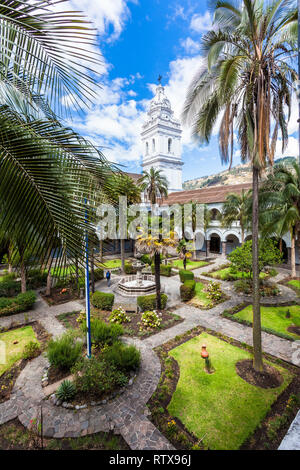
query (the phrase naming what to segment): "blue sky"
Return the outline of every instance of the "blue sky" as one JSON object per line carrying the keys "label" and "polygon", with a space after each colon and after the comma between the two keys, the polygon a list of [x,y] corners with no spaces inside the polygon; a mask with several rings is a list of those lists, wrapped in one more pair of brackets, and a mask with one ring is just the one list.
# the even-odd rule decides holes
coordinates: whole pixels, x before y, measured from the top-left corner
{"label": "blue sky", "polygon": [[[183,0],[70,0],[70,6],[76,10],[83,10],[97,28],[98,45],[103,57],[102,64],[99,64],[99,77],[102,87],[92,107],[83,115],[74,117],[73,126],[84,135],[100,146],[104,147],[104,153],[109,159],[125,166],[128,171],[141,172],[140,166],[142,150],[139,136],[154,89],[159,74],[163,75],[163,83],[176,115],[180,117],[187,88],[201,62],[199,51],[199,40],[212,24],[206,1]],[[183,180],[213,174],[226,168],[220,162],[216,129],[209,145],[201,148],[191,141],[189,129],[184,129],[183,138]],[[297,155],[297,149],[297,107],[295,102],[289,131],[291,138],[285,155]],[[235,165],[240,163],[238,147],[235,153]],[[280,156],[279,145],[277,156]]]}

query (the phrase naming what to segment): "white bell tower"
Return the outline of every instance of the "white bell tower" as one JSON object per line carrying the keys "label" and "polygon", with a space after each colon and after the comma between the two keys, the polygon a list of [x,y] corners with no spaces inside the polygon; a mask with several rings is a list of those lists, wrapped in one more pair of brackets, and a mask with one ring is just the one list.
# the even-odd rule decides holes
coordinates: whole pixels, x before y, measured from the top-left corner
{"label": "white bell tower", "polygon": [[142,162],[143,171],[149,171],[152,167],[157,170],[162,170],[162,174],[167,178],[169,186],[168,191],[170,193],[178,191],[182,191],[182,169],[183,163],[181,159],[181,141],[182,131],[180,122],[174,118],[174,114],[171,108],[171,104],[165,95],[165,91],[163,86],[159,84],[156,90],[156,94],[151,103],[147,122],[144,124],[141,136],[143,144],[143,164]]}

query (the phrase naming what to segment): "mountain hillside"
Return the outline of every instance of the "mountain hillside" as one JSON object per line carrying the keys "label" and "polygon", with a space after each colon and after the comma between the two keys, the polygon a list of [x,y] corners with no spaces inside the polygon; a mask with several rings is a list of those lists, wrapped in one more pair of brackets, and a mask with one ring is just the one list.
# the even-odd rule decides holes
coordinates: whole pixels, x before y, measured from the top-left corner
{"label": "mountain hillside", "polygon": [[[209,176],[206,176],[184,182],[183,187],[184,190],[191,190],[204,188],[206,187],[223,185],[227,186],[237,184],[246,183],[250,183],[252,180],[251,164],[240,164],[230,170],[225,170],[219,173],[214,174]],[[275,165],[283,163],[288,164],[296,160],[294,157],[286,157],[275,160]]]}

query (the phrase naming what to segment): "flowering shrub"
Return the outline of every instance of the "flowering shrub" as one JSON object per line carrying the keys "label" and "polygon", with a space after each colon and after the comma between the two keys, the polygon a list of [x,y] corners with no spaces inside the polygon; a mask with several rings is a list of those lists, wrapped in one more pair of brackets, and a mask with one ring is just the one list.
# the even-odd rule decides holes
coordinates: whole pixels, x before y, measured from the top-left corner
{"label": "flowering shrub", "polygon": [[210,300],[216,302],[222,299],[222,292],[220,284],[221,283],[210,281],[205,290],[209,299]]}
{"label": "flowering shrub", "polygon": [[141,319],[140,326],[140,330],[145,329],[156,329],[160,327],[161,323],[161,314],[154,310],[152,311],[147,311],[142,314]]}
{"label": "flowering shrub", "polygon": [[120,324],[127,323],[131,322],[131,320],[126,314],[125,310],[121,307],[119,307],[112,312],[109,318],[109,320],[111,323],[115,323]]}
{"label": "flowering shrub", "polygon": [[176,423],[174,419],[170,420],[172,421],[168,421],[167,426],[167,434],[170,438],[171,437],[176,433],[177,428]]}

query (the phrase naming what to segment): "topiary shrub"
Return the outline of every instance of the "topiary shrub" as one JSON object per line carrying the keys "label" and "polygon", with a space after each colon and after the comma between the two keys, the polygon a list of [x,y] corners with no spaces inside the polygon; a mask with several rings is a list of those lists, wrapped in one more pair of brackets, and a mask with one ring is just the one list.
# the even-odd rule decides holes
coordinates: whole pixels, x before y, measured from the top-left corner
{"label": "topiary shrub", "polygon": [[11,299],[9,298],[0,298],[0,317],[2,316],[13,315],[19,313],[24,312],[32,308],[36,300],[36,294],[32,291],[27,291],[29,292],[19,294],[17,297]]}
{"label": "topiary shrub", "polygon": [[180,270],[179,272],[180,280],[183,284],[186,281],[190,280],[194,280],[194,273],[190,271],[184,270]]}
{"label": "topiary shrub", "polygon": [[70,381],[68,380],[64,380],[61,384],[56,392],[56,397],[63,402],[68,402],[72,400],[75,397],[76,393],[76,388],[74,384]]}
{"label": "topiary shrub", "polygon": [[0,297],[13,297],[17,295],[17,294],[21,292],[21,282],[10,279],[5,279],[6,277],[5,275],[0,282]]}
{"label": "topiary shrub", "polygon": [[180,286],[180,290],[181,300],[184,302],[186,302],[192,299],[195,295],[195,290],[196,282],[193,280],[187,280]]}
{"label": "topiary shrub", "polygon": [[112,344],[117,341],[123,335],[124,331],[122,326],[114,323],[109,325],[102,321],[98,319],[93,319],[91,322],[91,336],[93,344],[97,346],[103,346],[107,344]]}
{"label": "topiary shrub", "polygon": [[96,282],[104,279],[104,270],[102,268],[98,268],[94,270],[94,278]]}
{"label": "topiary shrub", "polygon": [[[143,296],[139,296],[137,299],[137,303],[139,307],[142,312],[149,310],[155,310],[156,308],[156,294],[150,294],[152,295]],[[162,309],[166,308],[168,298],[166,294],[161,294],[161,303]]]}
{"label": "topiary shrub", "polygon": [[97,291],[93,294],[91,301],[93,306],[96,308],[107,311],[111,311],[114,303],[114,294],[110,293],[105,293]]}
{"label": "topiary shrub", "polygon": [[139,350],[133,345],[129,346],[124,345],[118,342],[113,345],[109,348],[105,350],[104,355],[105,360],[110,363],[114,365],[119,369],[121,369],[125,371],[129,371],[138,368],[140,364],[141,359],[141,355]]}
{"label": "topiary shrub", "polygon": [[[162,265],[164,264],[160,265],[160,273],[162,276],[169,277],[171,276],[172,268],[172,266],[170,265]],[[151,264],[152,274],[155,274],[155,267],[153,263],[152,266]]]}
{"label": "topiary shrub", "polygon": [[107,393],[114,390],[118,386],[124,387],[128,383],[128,379],[122,371],[120,371],[112,364],[103,359],[99,360],[94,356],[89,359],[85,358],[78,362],[72,369],[72,373],[74,377],[74,381],[77,391],[85,394],[87,393],[95,397],[100,397],[103,393]]}
{"label": "topiary shrub", "polygon": [[137,269],[133,267],[131,263],[127,262],[125,262],[124,268],[125,274],[132,275],[136,274],[137,273]]}
{"label": "topiary shrub", "polygon": [[146,254],[144,254],[140,259],[141,262],[145,264],[151,265],[152,264],[152,260],[150,256]]}
{"label": "topiary shrub", "polygon": [[47,351],[47,356],[51,366],[61,370],[70,370],[78,360],[81,354],[82,350],[82,344],[76,341],[75,337],[71,334],[68,331],[59,338],[50,340],[48,344]]}

